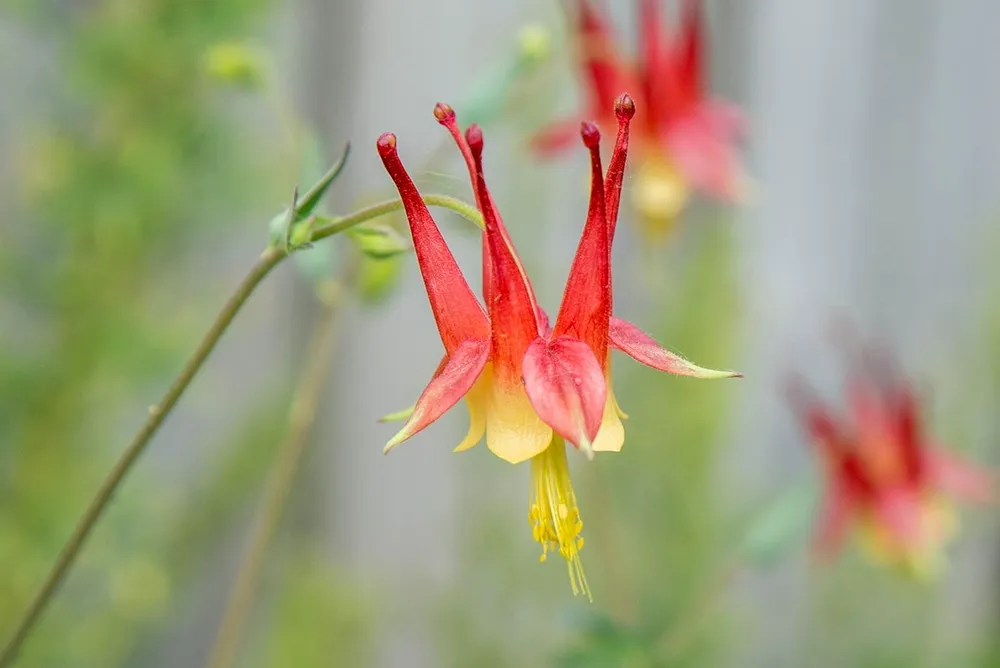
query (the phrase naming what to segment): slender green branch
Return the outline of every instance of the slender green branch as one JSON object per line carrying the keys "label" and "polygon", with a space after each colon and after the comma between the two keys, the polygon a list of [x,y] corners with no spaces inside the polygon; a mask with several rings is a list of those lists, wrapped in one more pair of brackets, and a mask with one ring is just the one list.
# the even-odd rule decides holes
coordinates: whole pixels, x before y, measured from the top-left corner
{"label": "slender green branch", "polygon": [[306,350],[303,365],[291,405],[287,432],[279,448],[274,467],[266,480],[263,498],[254,522],[251,537],[243,560],[237,573],[207,664],[211,668],[226,668],[233,664],[258,585],[266,554],[290,493],[306,442],[316,418],[319,401],[325,387],[334,350],[338,309],[343,286],[331,281],[318,287],[320,307]]}
{"label": "slender green branch", "polygon": [[[262,254],[227,301],[197,348],[159,402],[150,408],[148,417],[107,476],[91,501],[43,583],[0,654],[0,668],[10,666],[74,563],[91,531],[106,509],[127,474],[185,391],[237,314],[257,286],[288,254],[284,249],[271,247]],[[400,200],[391,200],[367,208],[314,229],[309,241],[317,241],[341,232],[353,226],[402,208]],[[440,195],[428,195],[423,198],[428,205],[447,208],[481,226],[481,219],[473,207],[457,199]]]}
{"label": "slender green branch", "polygon": [[[403,207],[402,201],[397,199],[379,203],[360,210],[346,217],[330,219],[321,219],[323,224],[313,229],[310,240],[316,241],[344,231],[360,223],[397,211]],[[459,215],[482,229],[483,225],[482,216],[475,207],[453,197],[443,195],[431,194],[422,196],[424,201],[427,205],[450,209]]]}
{"label": "slender green branch", "polygon": [[258,260],[228,300],[197,348],[158,404],[150,407],[148,417],[104,481],[65,545],[54,566],[17,627],[0,657],[0,666],[7,666],[12,663],[20,647],[36,623],[78,555],[86,539],[130,468],[168,415],[253,290],[284,256],[276,251],[267,251]]}

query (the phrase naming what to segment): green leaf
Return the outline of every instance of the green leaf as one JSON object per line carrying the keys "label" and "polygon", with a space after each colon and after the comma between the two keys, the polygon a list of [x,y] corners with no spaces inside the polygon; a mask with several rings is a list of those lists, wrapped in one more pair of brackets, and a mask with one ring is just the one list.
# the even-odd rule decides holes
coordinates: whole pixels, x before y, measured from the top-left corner
{"label": "green leaf", "polygon": [[350,145],[346,144],[338,162],[334,165],[303,195],[295,199],[295,215],[291,216],[288,206],[269,221],[269,242],[271,247],[288,245],[290,250],[294,250],[304,245],[303,239],[307,239],[308,235],[303,234],[302,226],[311,226],[313,222],[310,218],[329,187],[339,175],[346,164],[350,151]]}
{"label": "green leaf", "polygon": [[357,281],[357,294],[362,301],[369,304],[376,304],[381,302],[389,296],[398,284],[401,272],[402,258],[398,255],[382,259],[378,259],[368,255],[363,255],[361,261]]}
{"label": "green leaf", "polygon": [[297,216],[300,220],[311,215],[330,186],[340,174],[347,162],[350,152],[350,143],[344,145],[342,154],[338,161],[320,178],[318,182],[299,198],[297,206]]}
{"label": "green leaf", "polygon": [[769,566],[793,549],[799,546],[807,537],[819,500],[818,487],[813,477],[808,476],[789,486],[762,508],[750,522],[748,529],[743,537],[741,552],[748,562],[759,567]]}
{"label": "green leaf", "polygon": [[408,252],[411,248],[407,241],[397,232],[392,227],[375,223],[364,223],[351,228],[347,232],[348,236],[355,242],[362,253],[369,257],[376,259],[388,259]]}

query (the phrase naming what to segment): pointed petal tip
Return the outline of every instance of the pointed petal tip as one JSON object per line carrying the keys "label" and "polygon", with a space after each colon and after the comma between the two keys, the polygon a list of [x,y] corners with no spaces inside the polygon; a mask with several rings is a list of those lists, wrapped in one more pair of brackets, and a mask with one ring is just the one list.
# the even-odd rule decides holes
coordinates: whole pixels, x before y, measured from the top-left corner
{"label": "pointed petal tip", "polygon": [[456,121],[456,115],[454,110],[448,103],[438,102],[435,106],[433,112],[436,119],[440,124],[446,126]]}
{"label": "pointed petal tip", "polygon": [[615,113],[619,122],[626,122],[631,120],[635,113],[635,105],[631,96],[626,92],[619,96],[615,102]]}
{"label": "pointed petal tip", "polygon": [[588,121],[581,122],[580,133],[586,147],[591,150],[596,149],[599,145],[601,136],[599,129],[595,123]]}
{"label": "pointed petal tip", "polygon": [[691,365],[692,377],[710,380],[732,378],[743,378],[744,374],[740,372],[727,370],[716,370],[699,367],[695,365]]}
{"label": "pointed petal tip", "polygon": [[382,452],[385,456],[393,449],[408,438],[408,434],[405,433],[405,427],[384,445]]}
{"label": "pointed petal tip", "polygon": [[701,379],[718,379],[744,376],[741,372],[715,370],[701,367],[659,345],[654,339],[630,322],[612,316],[609,325],[609,340],[611,345],[641,363],[664,372]]}

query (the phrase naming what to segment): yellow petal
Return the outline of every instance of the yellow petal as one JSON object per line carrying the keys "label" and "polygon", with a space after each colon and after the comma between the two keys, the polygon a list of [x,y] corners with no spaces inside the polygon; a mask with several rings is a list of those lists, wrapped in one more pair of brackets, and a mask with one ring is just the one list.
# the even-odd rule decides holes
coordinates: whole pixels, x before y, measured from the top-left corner
{"label": "yellow petal", "polygon": [[618,417],[622,420],[627,420],[629,416],[622,410],[615,397],[611,389],[611,385],[610,380],[608,384],[609,391],[609,395],[612,400],[614,404],[615,411]]}
{"label": "yellow petal", "polygon": [[543,451],[552,440],[552,430],[538,417],[529,400],[522,384],[516,382],[500,383],[494,375],[486,417],[486,439],[488,448],[500,458],[512,463],[517,463],[527,460]]}
{"label": "yellow petal", "polygon": [[454,452],[461,452],[476,446],[482,438],[486,428],[486,419],[490,394],[492,371],[492,365],[488,362],[482,373],[465,397],[469,411],[470,423],[468,433],[454,450]]}
{"label": "yellow petal", "polygon": [[610,380],[610,368],[609,371],[607,399],[604,410],[601,426],[592,445],[593,451],[606,452],[619,452],[623,446],[625,435],[621,418],[626,416],[619,409],[615,398]]}

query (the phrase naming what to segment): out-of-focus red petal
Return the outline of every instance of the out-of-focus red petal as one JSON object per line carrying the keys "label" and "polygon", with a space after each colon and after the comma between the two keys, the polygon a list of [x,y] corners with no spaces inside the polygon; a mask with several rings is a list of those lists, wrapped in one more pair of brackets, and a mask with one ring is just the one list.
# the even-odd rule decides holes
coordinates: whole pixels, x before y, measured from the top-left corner
{"label": "out-of-focus red petal", "polygon": [[379,138],[377,146],[385,168],[394,182],[402,200],[411,232],[415,253],[434,317],[445,349],[450,354],[465,341],[472,339],[488,339],[491,327],[485,312],[473,293],[412,180],[399,159],[394,135],[387,133]]}
{"label": "out-of-focus red petal", "polygon": [[695,188],[727,202],[737,202],[745,195],[742,171],[739,165],[736,148],[728,137],[719,134],[716,119],[706,116],[695,109],[690,113],[674,120],[666,130],[663,139],[669,154],[678,168]]}
{"label": "out-of-focus red petal", "polygon": [[405,425],[384,447],[385,452],[411,437],[435,421],[467,394],[485,367],[490,351],[489,339],[465,340],[449,354],[443,366],[439,366],[438,370],[419,398],[410,417]]}
{"label": "out-of-focus red petal", "polygon": [[631,97],[626,92],[615,101],[615,112],[618,123],[618,131],[615,144],[604,182],[605,202],[605,213],[607,218],[609,242],[609,252],[613,242],[618,216],[625,169],[627,160],[631,120],[635,113],[635,104]]}
{"label": "out-of-focus red petal", "polygon": [[812,439],[821,454],[828,474],[845,491],[861,499],[871,499],[876,492],[876,487],[861,462],[853,444],[838,426],[828,411],[823,406],[813,403],[804,410],[803,418]]}
{"label": "out-of-focus red petal", "polygon": [[993,473],[977,466],[945,450],[928,448],[925,453],[930,485],[960,499],[977,503],[991,503],[997,500]]}
{"label": "out-of-focus red petal", "polygon": [[589,107],[599,120],[608,119],[610,110],[609,105],[623,91],[632,89],[633,76],[624,60],[616,50],[614,37],[604,18],[588,0],[577,0],[577,25],[580,53],[585,76],[585,80],[590,96]]}
{"label": "out-of-focus red petal", "polygon": [[918,490],[906,485],[881,488],[871,503],[875,521],[885,530],[904,551],[918,551],[924,544],[924,531],[923,524],[925,499],[921,496]]}
{"label": "out-of-focus red petal", "polygon": [[743,377],[741,373],[730,371],[718,371],[700,367],[681,357],[663,348],[651,337],[633,324],[619,318],[611,317],[609,325],[609,337],[611,345],[641,363],[658,370],[674,374],[705,379]]}
{"label": "out-of-focus red petal", "polygon": [[822,559],[831,558],[842,546],[856,506],[850,490],[837,477],[830,477],[826,487],[824,497],[817,521],[813,541],[813,552]]}
{"label": "out-of-focus red petal", "polygon": [[591,154],[591,195],[587,219],[567,281],[560,309],[553,328],[553,336],[567,335],[585,342],[603,365],[607,357],[607,340],[611,310],[609,235],[605,205],[605,195],[599,143],[600,135],[598,128],[593,123],[583,123],[581,131],[584,142]]}
{"label": "out-of-focus red petal", "polygon": [[918,485],[924,479],[926,468],[926,444],[922,442],[922,435],[919,422],[920,418],[916,398],[911,390],[907,387],[899,387],[892,395],[892,416],[895,422],[894,427],[895,435],[900,451],[901,462],[908,480],[911,484]]}
{"label": "out-of-focus red petal", "polygon": [[704,32],[702,10],[702,0],[685,0],[682,12],[681,25],[676,54],[679,80],[681,87],[681,93],[684,99],[692,101],[702,100],[703,94],[704,42]]}
{"label": "out-of-focus red petal", "polygon": [[646,129],[654,130],[656,121],[665,111],[668,102],[664,97],[669,92],[668,88],[662,85],[662,75],[658,72],[664,65],[669,56],[668,45],[664,32],[663,18],[660,11],[659,0],[641,0],[639,11],[640,33],[639,65],[638,69],[642,98],[644,105],[640,115],[640,122],[645,124]]}
{"label": "out-of-focus red petal", "polygon": [[715,135],[728,143],[737,142],[746,132],[746,118],[741,109],[734,105],[724,101],[714,99],[702,102],[701,112],[706,124],[710,127]]}
{"label": "out-of-focus red petal", "polygon": [[531,140],[531,149],[539,155],[545,157],[558,153],[572,145],[577,136],[580,121],[575,119],[557,121],[542,128]]}
{"label": "out-of-focus red petal", "polygon": [[601,425],[607,396],[607,388],[602,366],[586,343],[567,336],[557,336],[550,341],[537,337],[528,348],[524,357],[522,371],[527,395],[539,417],[557,433],[578,448],[589,452]]}

